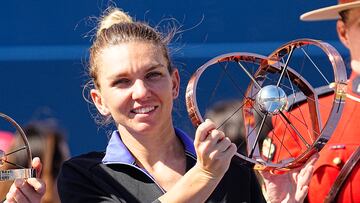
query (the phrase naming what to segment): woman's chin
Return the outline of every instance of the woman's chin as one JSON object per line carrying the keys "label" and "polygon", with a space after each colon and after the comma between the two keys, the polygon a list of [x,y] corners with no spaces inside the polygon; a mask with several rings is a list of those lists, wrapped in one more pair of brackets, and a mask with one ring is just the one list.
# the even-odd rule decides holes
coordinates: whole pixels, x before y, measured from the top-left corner
{"label": "woman's chin", "polygon": [[155,125],[150,123],[151,122],[137,122],[132,128],[134,132],[139,133],[148,133],[150,131],[154,130]]}

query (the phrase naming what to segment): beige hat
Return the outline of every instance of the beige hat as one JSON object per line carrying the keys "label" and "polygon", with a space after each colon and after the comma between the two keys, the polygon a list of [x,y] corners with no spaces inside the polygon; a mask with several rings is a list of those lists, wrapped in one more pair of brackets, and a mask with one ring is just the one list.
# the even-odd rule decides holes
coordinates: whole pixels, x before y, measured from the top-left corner
{"label": "beige hat", "polygon": [[360,0],[339,0],[339,1],[338,5],[337,5],[326,7],[308,12],[300,16],[300,19],[304,21],[310,21],[329,20],[333,20],[338,19],[340,18],[339,13],[339,12],[350,9],[360,7]]}

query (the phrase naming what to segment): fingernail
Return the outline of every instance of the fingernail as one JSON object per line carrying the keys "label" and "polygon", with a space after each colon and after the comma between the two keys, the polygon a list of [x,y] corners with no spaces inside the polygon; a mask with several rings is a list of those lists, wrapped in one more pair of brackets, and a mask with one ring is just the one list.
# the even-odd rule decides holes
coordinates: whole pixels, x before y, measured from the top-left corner
{"label": "fingernail", "polygon": [[32,161],[33,164],[40,161],[39,157],[34,157]]}

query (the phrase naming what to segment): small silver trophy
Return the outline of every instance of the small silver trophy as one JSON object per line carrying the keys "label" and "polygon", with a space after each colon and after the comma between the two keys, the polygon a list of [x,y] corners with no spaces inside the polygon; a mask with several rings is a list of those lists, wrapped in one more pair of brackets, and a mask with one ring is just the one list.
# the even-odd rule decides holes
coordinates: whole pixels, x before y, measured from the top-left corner
{"label": "small silver trophy", "polygon": [[[7,151],[0,149],[0,181],[11,181],[20,178],[28,178],[35,177],[36,174],[34,169],[32,167],[32,159],[31,150],[26,136],[23,130],[17,122],[7,115],[3,113],[0,112],[0,117],[11,123],[16,129],[18,133],[21,136],[19,137],[23,142],[23,146],[21,146],[15,149],[11,149]],[[21,157],[26,159],[27,161],[26,165],[21,165],[12,161],[11,156],[14,156],[21,151],[23,151],[26,150],[26,157]]]}

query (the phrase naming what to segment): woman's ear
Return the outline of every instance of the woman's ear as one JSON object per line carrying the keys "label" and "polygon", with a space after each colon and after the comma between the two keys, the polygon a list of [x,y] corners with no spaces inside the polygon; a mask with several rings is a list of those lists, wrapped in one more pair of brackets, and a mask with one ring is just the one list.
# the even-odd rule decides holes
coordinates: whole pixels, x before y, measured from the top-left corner
{"label": "woman's ear", "polygon": [[174,68],[173,72],[172,73],[172,89],[173,97],[174,99],[178,97],[179,93],[180,83],[180,78],[179,73],[177,68]]}
{"label": "woman's ear", "polygon": [[342,20],[338,20],[336,25],[337,29],[338,36],[340,40],[345,47],[349,48],[349,44],[347,28],[345,24]]}
{"label": "woman's ear", "polygon": [[91,97],[95,105],[98,110],[103,116],[107,116],[110,115],[109,109],[108,109],[100,92],[98,89],[92,89],[90,92]]}

